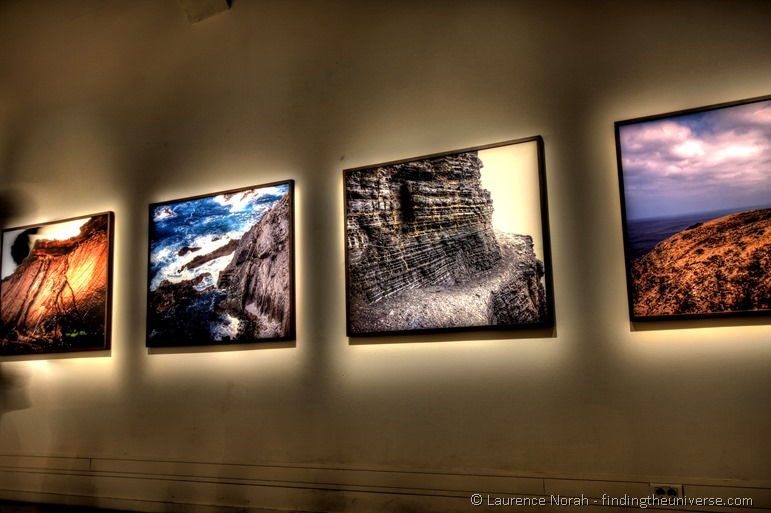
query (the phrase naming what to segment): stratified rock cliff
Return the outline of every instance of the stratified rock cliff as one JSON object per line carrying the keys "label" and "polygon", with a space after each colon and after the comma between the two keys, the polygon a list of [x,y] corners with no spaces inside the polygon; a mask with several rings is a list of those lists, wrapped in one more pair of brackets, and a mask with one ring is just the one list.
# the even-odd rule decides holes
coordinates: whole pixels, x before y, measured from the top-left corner
{"label": "stratified rock cliff", "polygon": [[14,272],[2,281],[1,311],[3,352],[33,352],[103,346],[107,285],[108,259],[108,215],[95,216],[82,227],[79,235],[66,240],[38,240],[30,253]]}
{"label": "stratified rock cliff", "polygon": [[547,304],[544,287],[541,281],[545,273],[543,263],[535,258],[532,237],[524,235],[499,234],[499,240],[506,253],[510,253],[512,257],[507,259],[510,264],[510,272],[506,273],[506,281],[491,292],[488,319],[491,324],[530,324],[543,322],[547,315]]}
{"label": "stratified rock cliff", "polygon": [[771,309],[771,208],[733,214],[685,229],[662,242],[633,264],[632,275],[634,290],[634,313],[639,316],[649,316]]}
{"label": "stratified rock cliff", "polygon": [[441,284],[450,285],[475,273],[491,269],[502,257],[491,226],[492,203],[489,192],[479,186],[481,162],[474,151],[378,168],[349,172],[346,179],[347,211],[347,236],[350,282],[353,295],[362,296],[367,302],[375,302],[403,290]]}
{"label": "stratified rock cliff", "polygon": [[291,322],[289,227],[289,199],[288,194],[274,205],[240,240],[229,265],[219,274],[218,287],[226,293],[225,299],[219,304],[219,309],[228,313],[247,323],[254,323],[255,333],[247,333],[247,336],[258,336],[264,338],[290,336]]}
{"label": "stratified rock cliff", "polygon": [[394,331],[479,326],[498,324],[523,325],[543,322],[547,314],[547,302],[541,281],[544,271],[542,263],[535,258],[531,236],[496,233],[492,226],[493,203],[489,192],[480,186],[480,172],[482,164],[475,151],[350,172],[346,176],[348,270],[349,274],[349,325],[352,333],[372,333]]}

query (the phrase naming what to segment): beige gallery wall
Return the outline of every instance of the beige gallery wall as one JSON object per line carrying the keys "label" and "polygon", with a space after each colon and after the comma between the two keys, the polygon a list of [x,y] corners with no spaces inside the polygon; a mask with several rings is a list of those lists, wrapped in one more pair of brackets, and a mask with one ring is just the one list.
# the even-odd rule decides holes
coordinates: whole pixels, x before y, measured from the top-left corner
{"label": "beige gallery wall", "polygon": [[[613,121],[771,93],[771,4],[761,1],[386,1],[234,0],[231,10],[191,26],[176,1],[11,1],[0,1],[0,184],[4,227],[110,210],[116,213],[113,338],[112,351],[90,355],[1,359],[0,368],[0,457],[39,456],[365,469],[479,475],[605,477],[771,483],[771,333],[768,318],[633,325],[628,322]],[[342,169],[535,135],[544,138],[557,323],[554,332],[468,333],[361,340],[345,338],[342,196]],[[144,341],[148,203],[290,178],[296,180],[297,341],[288,347],[272,345],[147,351]],[[219,497],[185,491],[174,496],[181,502],[218,503]],[[17,476],[0,488],[46,490],[54,480],[28,485]],[[96,478],[81,495],[110,495]]]}

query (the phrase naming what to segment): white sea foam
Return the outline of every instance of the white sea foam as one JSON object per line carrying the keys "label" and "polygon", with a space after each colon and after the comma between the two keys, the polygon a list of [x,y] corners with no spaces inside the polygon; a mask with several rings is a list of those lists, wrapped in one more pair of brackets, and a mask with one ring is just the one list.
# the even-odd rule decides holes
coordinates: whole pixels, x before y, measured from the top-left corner
{"label": "white sea foam", "polygon": [[[227,195],[218,195],[212,199],[219,204],[230,208],[231,212],[237,212],[243,210],[252,203],[259,201],[263,197],[267,195],[280,196],[286,193],[286,186],[275,186],[257,189],[251,189],[229,194],[225,197]],[[266,207],[261,207],[260,210],[265,210]]]}
{"label": "white sea foam", "polygon": [[230,339],[232,340],[236,338],[238,334],[241,322],[238,318],[234,317],[229,314],[224,314],[220,316],[219,321],[212,326],[212,336],[215,341],[221,341],[224,339]]}
{"label": "white sea foam", "polygon": [[194,285],[194,289],[198,291],[203,291],[212,286],[216,286],[216,282],[212,274],[206,274],[199,284]]}
{"label": "white sea foam", "polygon": [[161,269],[152,281],[150,289],[154,290],[165,280],[171,283],[177,283],[188,280],[192,280],[196,278],[200,275],[208,273],[209,275],[200,282],[195,288],[198,290],[204,290],[211,286],[215,286],[219,278],[219,274],[224,270],[233,258],[233,253],[228,255],[214,259],[198,267],[191,269],[182,269],[183,266],[169,265]]}
{"label": "white sea foam", "polygon": [[176,213],[168,206],[159,207],[155,208],[153,216],[154,223],[169,218],[176,217]]}
{"label": "white sea foam", "polygon": [[236,231],[232,231],[220,236],[209,234],[198,237],[191,242],[190,246],[200,248],[200,250],[188,253],[179,257],[176,252],[179,248],[165,248],[152,256],[151,263],[162,266],[153,279],[150,287],[151,291],[156,289],[162,281],[167,280],[172,283],[176,283],[186,280],[191,280],[205,273],[211,274],[212,278],[207,280],[199,286],[199,291],[216,284],[220,272],[232,261],[233,253],[212,260],[198,267],[191,269],[181,269],[199,255],[206,255],[219,248],[228,244],[231,240],[240,238],[242,234]]}
{"label": "white sea foam", "polygon": [[157,252],[152,258],[153,262],[157,262],[164,261],[168,259],[172,253],[172,252],[171,248],[166,247]]}

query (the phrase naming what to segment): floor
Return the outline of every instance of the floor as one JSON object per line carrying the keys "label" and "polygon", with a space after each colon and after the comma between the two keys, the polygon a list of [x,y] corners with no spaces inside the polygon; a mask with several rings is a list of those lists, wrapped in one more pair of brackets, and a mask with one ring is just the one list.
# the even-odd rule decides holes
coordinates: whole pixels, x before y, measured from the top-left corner
{"label": "floor", "polygon": [[60,505],[52,504],[42,504],[7,501],[0,501],[0,513],[130,513],[123,510],[104,509],[92,507]]}

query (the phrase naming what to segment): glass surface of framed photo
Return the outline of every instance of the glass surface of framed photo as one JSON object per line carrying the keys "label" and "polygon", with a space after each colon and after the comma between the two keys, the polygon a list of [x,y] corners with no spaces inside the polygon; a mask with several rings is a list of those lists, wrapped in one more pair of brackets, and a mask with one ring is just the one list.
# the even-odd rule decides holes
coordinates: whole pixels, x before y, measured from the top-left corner
{"label": "glass surface of framed photo", "polygon": [[147,345],[153,347],[230,344],[294,339],[295,329],[293,222],[293,200],[294,182],[290,180],[158,203],[150,205],[147,323]]}
{"label": "glass surface of framed photo", "polygon": [[764,97],[619,122],[615,124],[630,314],[633,321],[767,314],[771,308],[771,97]]}
{"label": "glass surface of framed photo", "polygon": [[553,326],[553,306],[543,150],[541,137],[523,139],[347,170],[344,175],[347,306],[347,332],[349,336],[379,335],[478,329],[516,329]]}
{"label": "glass surface of framed photo", "polygon": [[0,286],[0,354],[7,355],[51,353],[110,349],[113,224],[112,211],[87,216],[2,230],[2,279]]}

